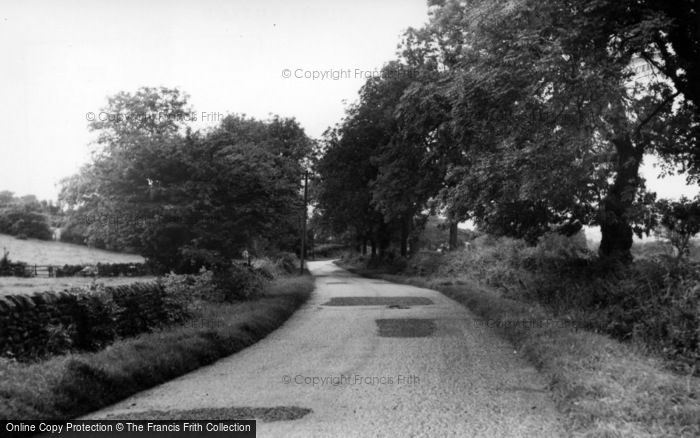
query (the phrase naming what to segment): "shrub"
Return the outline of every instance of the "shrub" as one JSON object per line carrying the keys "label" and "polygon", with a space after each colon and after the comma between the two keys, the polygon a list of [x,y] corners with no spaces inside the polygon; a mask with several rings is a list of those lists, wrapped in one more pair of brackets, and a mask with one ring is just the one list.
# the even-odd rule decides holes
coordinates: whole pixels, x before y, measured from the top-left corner
{"label": "shrub", "polygon": [[198,275],[186,274],[169,274],[163,277],[160,282],[170,295],[214,302],[232,302],[247,299],[261,294],[267,282],[273,278],[272,274],[263,268],[249,266],[245,264],[234,264],[227,268],[217,271],[210,271],[203,267]]}
{"label": "shrub", "polygon": [[56,277],[69,277],[77,275],[81,271],[86,267],[83,265],[64,265],[64,266],[56,268],[55,273]]}
{"label": "shrub", "polygon": [[175,297],[190,302],[197,300],[201,300],[219,302],[224,301],[224,297],[223,293],[217,286],[214,281],[214,273],[203,267],[198,275],[188,274],[177,274],[171,273],[159,278],[158,281],[166,291],[168,296]]}
{"label": "shrub", "polygon": [[46,335],[46,350],[45,354],[51,355],[54,354],[60,354],[72,350],[74,346],[74,340],[77,336],[75,325],[73,324],[66,325],[61,323],[50,324],[45,327]]}
{"label": "shrub", "polygon": [[271,256],[279,268],[280,267],[286,274],[292,274],[298,272],[299,267],[300,263],[299,259],[294,253],[286,252],[280,252]]}
{"label": "shrub", "polygon": [[243,299],[247,299],[261,294],[267,281],[260,271],[250,266],[242,264],[234,264],[227,269],[214,273],[214,282],[219,289],[223,291],[224,300],[228,302],[232,302]]}
{"label": "shrub", "polygon": [[144,276],[151,275],[152,271],[148,265],[143,263],[111,263],[103,264],[99,263],[96,265],[65,265],[56,269],[55,273],[56,277],[67,277],[79,275],[83,275],[105,277],[130,276]]}
{"label": "shrub", "polygon": [[695,199],[690,200],[685,197],[681,197],[679,201],[671,201],[663,199],[656,202],[656,207],[660,216],[660,223],[662,228],[660,233],[663,237],[667,238],[677,251],[677,256],[679,260],[689,254],[691,238],[700,232],[700,194]]}
{"label": "shrub", "polygon": [[11,262],[9,258],[9,252],[3,249],[3,256],[0,260],[0,276],[8,276],[25,277],[29,277],[30,275],[27,268],[27,264],[22,262]]}
{"label": "shrub", "polygon": [[0,210],[0,233],[8,234],[25,239],[30,237],[45,240],[51,240],[52,234],[47,217],[43,214],[23,206],[10,206]]}
{"label": "shrub", "polygon": [[341,243],[326,243],[320,244],[314,246],[312,250],[314,257],[319,258],[335,258],[340,256],[341,254],[350,249],[348,245]]}
{"label": "shrub", "polygon": [[102,287],[97,290],[76,289],[72,291],[77,295],[76,308],[74,312],[75,328],[75,338],[72,343],[78,350],[97,351],[113,341],[117,336],[118,331],[117,322],[119,313],[127,313],[115,303],[113,296]]}

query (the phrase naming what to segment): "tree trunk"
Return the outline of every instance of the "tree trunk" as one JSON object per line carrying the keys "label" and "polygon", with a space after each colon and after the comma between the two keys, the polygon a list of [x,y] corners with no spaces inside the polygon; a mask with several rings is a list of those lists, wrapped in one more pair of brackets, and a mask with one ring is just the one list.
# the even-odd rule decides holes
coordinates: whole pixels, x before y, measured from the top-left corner
{"label": "tree trunk", "polygon": [[402,257],[407,257],[408,253],[409,226],[408,219],[404,219],[401,223],[401,236],[400,253]]}
{"label": "tree trunk", "polygon": [[367,255],[367,241],[368,241],[367,237],[364,237],[362,242],[362,246],[361,253],[363,255]]}
{"label": "tree trunk", "polygon": [[371,242],[371,256],[372,258],[376,257],[377,253],[377,247],[376,240],[372,239]]}
{"label": "tree trunk", "polygon": [[389,247],[391,243],[391,237],[386,223],[382,222],[379,226],[377,236],[378,249],[378,253],[379,257],[383,257],[386,251]]}
{"label": "tree trunk", "polygon": [[602,237],[599,249],[600,256],[615,258],[625,261],[632,261],[631,248],[633,241],[633,233],[629,214],[635,198],[640,182],[639,169],[642,158],[642,152],[634,147],[628,134],[613,141],[617,154],[617,172],[613,184],[603,202],[600,222]]}
{"label": "tree trunk", "polygon": [[450,251],[454,251],[457,250],[458,242],[458,222],[456,221],[452,221],[450,222],[449,233],[449,243],[448,241]]}

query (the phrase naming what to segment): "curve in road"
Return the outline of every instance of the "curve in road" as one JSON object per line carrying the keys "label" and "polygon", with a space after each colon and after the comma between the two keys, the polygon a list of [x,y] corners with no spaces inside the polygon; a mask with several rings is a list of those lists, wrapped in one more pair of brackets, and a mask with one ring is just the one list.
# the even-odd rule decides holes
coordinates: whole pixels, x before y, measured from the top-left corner
{"label": "curve in road", "polygon": [[134,396],[88,417],[93,418],[174,418],[196,411],[198,416],[224,412],[272,412],[267,418],[261,414],[257,427],[259,437],[364,437],[368,436],[399,437],[419,436],[436,437],[558,437],[564,435],[560,420],[543,377],[502,339],[460,304],[435,291],[354,276],[330,262],[309,262],[309,269],[316,278],[316,288],[310,300],[282,327],[255,345],[209,366]]}

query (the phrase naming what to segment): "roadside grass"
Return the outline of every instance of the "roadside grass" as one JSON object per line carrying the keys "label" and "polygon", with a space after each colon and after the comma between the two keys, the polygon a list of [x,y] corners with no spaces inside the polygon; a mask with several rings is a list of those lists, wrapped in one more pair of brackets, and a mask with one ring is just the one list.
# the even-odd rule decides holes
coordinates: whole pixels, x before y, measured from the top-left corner
{"label": "roadside grass", "polygon": [[99,277],[95,279],[88,277],[32,277],[28,278],[14,277],[0,277],[0,296],[8,295],[31,294],[36,292],[59,291],[75,288],[82,288],[90,286],[93,282],[105,284],[103,286],[116,286],[138,282],[146,282],[155,280],[156,276],[145,276],[141,277]]}
{"label": "roadside grass", "polygon": [[570,324],[531,324],[532,321],[557,321],[542,306],[504,297],[497,291],[468,280],[456,281],[452,278],[430,278],[388,274],[356,265],[339,262],[340,266],[360,275],[437,290],[464,305],[516,346],[548,379],[559,410],[566,415],[566,426],[571,436],[592,437],[700,437],[700,378],[674,374],[665,368],[661,361],[647,356],[638,348],[617,341],[601,334],[576,329]]}
{"label": "roadside grass", "polygon": [[30,265],[72,265],[104,263],[144,263],[144,259],[141,255],[115,252],[74,244],[56,241],[47,241],[35,239],[22,240],[9,235],[0,234],[0,251],[4,248],[9,252],[9,259],[14,262],[24,262]]}
{"label": "roadside grass", "polygon": [[0,358],[0,418],[13,419],[66,419],[84,415],[114,403],[133,394],[182,375],[239,351],[261,339],[284,323],[308,298],[314,287],[313,278],[309,276],[280,278],[272,282],[264,295],[257,299],[228,304],[218,303],[201,303],[195,317],[180,325],[116,342],[103,350],[93,353],[70,354],[35,363],[25,364]]}

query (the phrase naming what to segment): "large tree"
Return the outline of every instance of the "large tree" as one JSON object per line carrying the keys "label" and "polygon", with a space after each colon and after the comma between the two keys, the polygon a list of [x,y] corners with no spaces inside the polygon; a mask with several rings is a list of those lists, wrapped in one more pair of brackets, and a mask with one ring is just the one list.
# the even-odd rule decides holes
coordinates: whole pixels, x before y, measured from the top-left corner
{"label": "large tree", "polygon": [[266,245],[290,249],[295,242],[298,215],[302,208],[299,190],[302,177],[302,162],[309,152],[310,142],[303,131],[293,119],[272,118],[269,122],[229,115],[218,128],[203,134],[189,132],[184,123],[189,119],[186,98],[177,90],[145,88],[133,94],[121,93],[110,100],[103,113],[120,115],[106,121],[98,121],[91,126],[98,134],[98,147],[91,162],[76,175],[66,180],[61,195],[61,200],[72,208],[72,221],[86,224],[84,231],[89,243],[101,243],[109,247],[135,249],[162,268],[188,271],[197,270],[202,265],[224,264],[245,248],[252,249]]}
{"label": "large tree", "polygon": [[616,38],[615,16],[603,17],[592,12],[590,2],[574,1],[434,1],[430,21],[424,29],[410,33],[410,56],[418,56],[438,63],[450,73],[450,86],[445,88],[455,139],[462,154],[448,173],[444,197],[462,217],[471,216],[487,230],[534,239],[552,227],[571,233],[583,224],[600,224],[603,236],[600,250],[602,255],[629,258],[633,232],[649,230],[650,216],[645,209],[652,199],[645,191],[639,168],[645,154],[678,145],[676,137],[660,138],[661,126],[680,127],[679,112],[672,110],[678,93],[665,80],[654,80],[633,84],[628,66],[635,52],[621,50]]}

